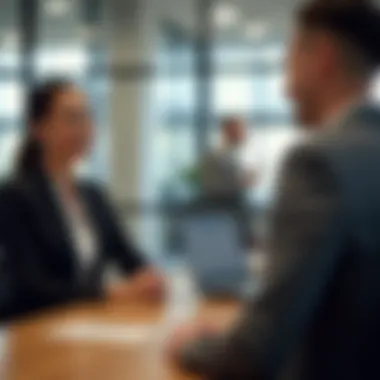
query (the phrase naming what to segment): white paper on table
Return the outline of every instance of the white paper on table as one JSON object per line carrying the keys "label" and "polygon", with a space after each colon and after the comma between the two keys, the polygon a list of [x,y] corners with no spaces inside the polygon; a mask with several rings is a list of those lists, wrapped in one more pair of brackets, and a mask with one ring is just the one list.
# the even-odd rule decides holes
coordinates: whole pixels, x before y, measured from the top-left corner
{"label": "white paper on table", "polygon": [[155,337],[157,330],[151,325],[145,325],[141,324],[135,325],[119,325],[103,323],[72,322],[68,322],[51,330],[50,338],[54,340],[65,341],[88,342],[95,343],[124,344],[128,345],[143,344],[147,343]]}
{"label": "white paper on table", "polygon": [[8,340],[9,332],[8,334],[8,329],[9,328],[4,327],[0,328],[0,379],[5,380],[6,380],[8,366],[8,362],[9,358],[8,355]]}

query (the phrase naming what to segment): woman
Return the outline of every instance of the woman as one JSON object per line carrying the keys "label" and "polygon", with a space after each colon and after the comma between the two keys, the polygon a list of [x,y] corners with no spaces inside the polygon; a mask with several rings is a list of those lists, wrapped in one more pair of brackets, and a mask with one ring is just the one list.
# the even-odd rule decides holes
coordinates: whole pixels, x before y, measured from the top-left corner
{"label": "woman", "polygon": [[[124,300],[159,297],[163,291],[163,279],[147,264],[128,239],[124,237],[106,197],[97,186],[76,180],[74,174],[76,163],[87,154],[92,144],[93,131],[89,108],[86,97],[78,88],[66,81],[54,80],[40,86],[32,91],[27,102],[27,134],[15,178],[3,188],[0,198],[1,216],[4,222],[2,244],[5,249],[13,282],[12,289],[12,313],[21,313],[76,300],[89,299],[105,296],[118,300]],[[106,287],[104,283],[105,266],[113,260],[129,278],[114,286]]]}

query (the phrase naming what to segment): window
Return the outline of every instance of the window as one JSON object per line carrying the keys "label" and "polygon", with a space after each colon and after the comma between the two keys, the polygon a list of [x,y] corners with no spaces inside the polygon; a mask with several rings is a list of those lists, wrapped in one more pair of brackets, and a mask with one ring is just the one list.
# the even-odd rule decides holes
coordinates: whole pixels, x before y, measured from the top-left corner
{"label": "window", "polygon": [[3,72],[13,73],[14,72],[20,67],[20,62],[19,55],[14,47],[10,46],[11,47],[3,46],[0,47],[0,70]]}
{"label": "window", "polygon": [[56,76],[68,76],[72,78],[81,79],[85,76],[88,68],[88,62],[89,58],[85,49],[83,46],[72,46],[74,47],[48,48],[41,49],[36,53],[35,64],[37,77],[42,78]]}
{"label": "window", "polygon": [[24,92],[19,82],[14,81],[10,80],[1,82],[0,83],[0,118],[3,119],[9,120],[12,122],[19,119],[22,114],[22,108]]}
{"label": "window", "polygon": [[15,126],[13,126],[6,130],[0,130],[0,178],[6,176],[12,172],[17,155],[19,150],[20,140],[20,134]]}
{"label": "window", "polygon": [[149,162],[149,168],[145,168],[144,172],[148,177],[149,196],[157,200],[173,200],[184,195],[184,174],[195,162],[195,114],[196,104],[195,89],[194,57],[193,44],[190,38],[178,28],[172,26],[168,28],[163,28],[163,32],[159,47],[156,75],[152,84],[152,108],[150,114],[154,115],[151,121],[151,131],[149,135],[150,149],[146,152],[151,156],[144,158],[143,162]]}
{"label": "window", "polygon": [[220,74],[215,76],[213,83],[212,99],[213,103],[213,110],[217,116],[222,116],[226,114],[237,114],[241,113],[245,114],[250,111],[254,102],[254,94],[252,81],[248,79],[246,73],[240,73],[238,74]]}
{"label": "window", "polygon": [[[290,121],[290,107],[284,95],[283,55],[284,51],[281,43],[268,43],[259,45],[240,43],[219,43],[215,44],[213,53],[215,69],[212,96],[214,124],[217,128],[221,116],[230,115],[240,117],[246,121],[249,131],[248,141],[242,152],[242,161],[244,165],[259,171],[259,185],[253,189],[255,199],[261,203],[266,203],[270,200],[276,182],[278,169],[285,151],[297,138]],[[214,141],[218,141],[219,130],[215,128],[214,133]]]}

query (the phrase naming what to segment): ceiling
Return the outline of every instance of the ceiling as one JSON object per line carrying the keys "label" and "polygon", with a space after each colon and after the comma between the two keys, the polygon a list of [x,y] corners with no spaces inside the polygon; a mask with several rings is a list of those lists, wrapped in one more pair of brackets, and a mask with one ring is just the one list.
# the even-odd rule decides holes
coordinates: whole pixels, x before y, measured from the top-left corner
{"label": "ceiling", "polygon": [[[78,39],[82,30],[81,20],[83,15],[82,0],[37,0],[39,5],[38,40],[40,44],[49,44],[64,43]],[[19,0],[0,0],[0,44],[6,43],[11,40],[13,41],[19,37],[20,23],[19,17],[20,9],[20,4]]]}
{"label": "ceiling", "polygon": [[241,9],[243,14],[248,17],[255,17],[255,15],[259,15],[259,17],[267,18],[273,20],[286,17],[291,15],[295,7],[300,1],[298,0],[281,0],[277,1],[271,0],[229,0],[230,3],[235,5]]}
{"label": "ceiling", "polygon": [[[215,16],[221,6],[226,6],[235,13],[235,19],[227,25],[221,26],[214,23],[214,35],[217,40],[245,40],[249,42],[261,40],[265,38],[278,39],[283,39],[287,37],[291,29],[292,15],[296,6],[301,0],[215,0],[215,5],[212,11]],[[69,41],[78,41],[86,32],[83,23],[83,5],[85,1],[89,4],[95,3],[95,0],[36,0],[40,3],[39,42],[45,44],[63,43]],[[185,27],[192,25],[199,29],[197,19],[197,11],[200,0],[133,0],[140,2],[150,10],[155,9],[163,20],[167,19],[175,21],[179,25]],[[0,44],[4,36],[9,36],[9,32],[17,33],[19,29],[17,23],[18,5],[20,0],[0,0]],[[132,0],[112,0],[116,8],[118,1],[122,3]],[[96,0],[106,4],[109,0]],[[229,17],[228,13],[223,16]]]}
{"label": "ceiling", "polygon": [[218,13],[218,7],[225,7],[236,13],[234,23],[225,27],[218,27],[216,22],[215,31],[218,39],[247,40],[258,40],[263,38],[282,39],[287,37],[291,29],[292,19],[292,15],[299,0],[226,0],[228,1],[221,0],[216,2],[214,9],[214,14]]}
{"label": "ceiling", "polygon": [[16,17],[17,13],[17,9],[16,2],[11,0],[0,0],[0,30],[3,30],[7,28],[13,27]]}

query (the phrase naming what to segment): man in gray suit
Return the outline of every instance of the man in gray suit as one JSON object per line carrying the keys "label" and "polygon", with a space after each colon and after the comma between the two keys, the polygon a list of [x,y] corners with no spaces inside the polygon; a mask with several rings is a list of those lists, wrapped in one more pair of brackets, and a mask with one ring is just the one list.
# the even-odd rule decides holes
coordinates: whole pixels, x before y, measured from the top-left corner
{"label": "man in gray suit", "polygon": [[293,150],[285,164],[278,202],[275,211],[268,255],[269,265],[265,286],[260,295],[249,303],[240,321],[227,333],[207,333],[200,327],[186,329],[172,341],[172,354],[182,365],[207,379],[218,380],[276,379],[303,380],[359,380],[380,378],[379,356],[380,328],[380,110],[367,101],[369,88],[380,61],[380,12],[367,1],[324,1],[320,0],[302,6],[297,13],[297,24],[288,62],[289,91],[296,104],[298,120],[316,130],[314,141]]}

